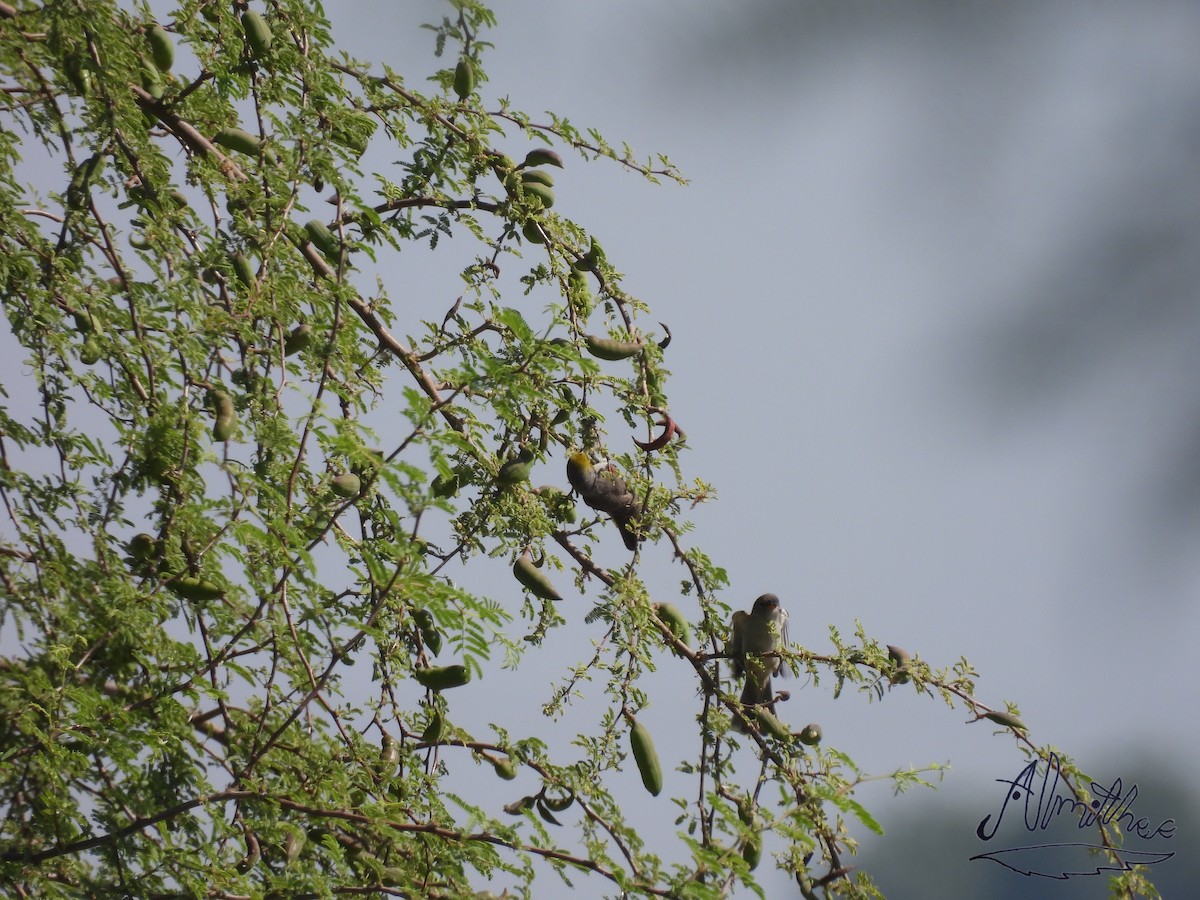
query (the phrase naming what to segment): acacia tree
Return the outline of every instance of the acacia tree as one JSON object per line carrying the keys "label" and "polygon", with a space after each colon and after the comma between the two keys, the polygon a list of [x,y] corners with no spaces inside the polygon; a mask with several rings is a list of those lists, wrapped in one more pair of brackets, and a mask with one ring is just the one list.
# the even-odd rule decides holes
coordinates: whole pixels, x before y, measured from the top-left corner
{"label": "acacia tree", "polygon": [[[753,878],[768,832],[804,895],[877,896],[867,876],[850,870],[847,818],[875,825],[852,797],[857,775],[847,755],[821,746],[816,729],[795,733],[765,708],[742,708],[723,659],[728,619],[724,571],[686,541],[685,511],[710,493],[680,472],[681,439],[664,392],[669,333],[630,292],[594,237],[555,206],[553,170],[600,158],[655,179],[682,180],[665,156],[644,161],[557,116],[542,123],[481,95],[488,8],[460,0],[431,32],[444,67],[415,88],[422,75],[371,67],[340,55],[318,3],[185,0],[166,14],[100,0],[0,3],[0,191],[5,347],[24,366],[0,409],[1,561],[0,884],[14,896],[463,896],[494,882],[528,896],[535,874],[596,878],[629,895],[720,897]],[[970,665],[938,671],[861,633],[822,654],[794,644],[780,652],[811,680],[881,696],[894,685],[936,696],[990,718],[1036,756],[1013,709],[992,710],[974,699]],[[643,677],[657,665],[680,667],[695,686],[696,729],[685,744],[677,843],[639,830],[637,812],[613,797],[614,771],[635,765],[654,804],[664,778],[647,719]],[[518,735],[499,708],[485,734],[456,723],[474,687],[531,662],[552,673],[543,729]],[[604,713],[567,746],[552,744],[549,731],[585,681],[596,685]],[[584,614],[562,594],[591,597],[592,655],[564,662],[555,647],[560,625]],[[641,575],[648,560],[681,567],[681,599],[654,604]],[[458,283],[413,283],[409,260],[429,253],[452,258]],[[492,769],[535,788],[494,804],[468,776]],[[564,465],[577,453],[614,490],[571,492]],[[511,565],[488,591],[466,590],[458,581]],[[751,745],[761,765],[738,773],[733,750]],[[551,485],[532,487],[532,471],[556,472]],[[1152,890],[1128,874],[1121,891]]]}

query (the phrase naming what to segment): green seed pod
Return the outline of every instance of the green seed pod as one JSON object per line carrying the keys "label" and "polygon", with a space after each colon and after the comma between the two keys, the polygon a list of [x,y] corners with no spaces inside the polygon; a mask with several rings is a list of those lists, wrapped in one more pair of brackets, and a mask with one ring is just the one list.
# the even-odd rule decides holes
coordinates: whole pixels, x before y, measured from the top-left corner
{"label": "green seed pod", "polygon": [[642,342],[628,342],[591,335],[585,335],[585,341],[587,349],[592,356],[600,359],[613,361],[630,358],[641,353],[644,347]]}
{"label": "green seed pod", "polygon": [[513,573],[517,580],[538,598],[555,601],[562,601],[562,596],[554,587],[547,576],[536,567],[528,553],[524,553],[514,562]]}
{"label": "green seed pod", "polygon": [[760,727],[763,731],[780,740],[787,741],[792,740],[792,735],[784,723],[779,719],[765,706],[756,706],[753,710],[753,715],[757,720]]}
{"label": "green seed pod", "polygon": [[549,209],[554,205],[555,200],[555,196],[552,188],[537,182],[523,182],[522,189],[526,199],[532,198],[536,198],[544,208]]}
{"label": "green seed pod", "polygon": [[466,685],[471,679],[469,670],[463,665],[418,668],[414,670],[414,677],[422,686],[435,691],[439,691]]}
{"label": "green seed pod", "polygon": [[84,341],[80,351],[80,360],[86,365],[94,365],[103,355],[103,349],[100,343],[94,335],[89,334]]}
{"label": "green seed pod", "polygon": [[215,600],[224,596],[224,591],[217,585],[210,581],[193,576],[180,576],[167,582],[166,587],[179,596],[185,599],[200,602]]}
{"label": "green seed pod", "polygon": [[514,765],[509,757],[505,757],[502,759],[497,759],[492,762],[497,775],[505,780],[512,780],[516,778],[517,773]]}
{"label": "green seed pod", "polygon": [[572,264],[574,269],[581,271],[596,271],[605,258],[604,251],[594,237],[591,237],[588,251]]}
{"label": "green seed pod", "polygon": [[286,865],[290,865],[296,861],[300,856],[307,842],[307,833],[301,830],[289,831],[284,843],[284,853]]}
{"label": "green seed pod", "polygon": [[91,72],[85,66],[79,54],[70,53],[64,57],[64,71],[69,81],[80,96],[86,97],[90,94],[92,86]]}
{"label": "green seed pod", "polygon": [[421,630],[421,634],[422,640],[428,650],[435,656],[439,654],[443,644],[443,637],[440,631],[433,627]]}
{"label": "green seed pod", "polygon": [[285,339],[284,348],[285,356],[291,356],[307,347],[310,343],[312,330],[310,325],[303,323],[294,328]]}
{"label": "green seed pod", "polygon": [[553,187],[554,183],[553,177],[550,173],[537,169],[527,169],[521,172],[520,180],[523,185],[538,184],[548,187]]}
{"label": "green seed pod", "polygon": [[681,611],[671,603],[655,603],[653,608],[658,617],[666,624],[677,639],[686,645],[690,640],[690,629],[687,620]]}
{"label": "green seed pod", "polygon": [[538,244],[545,244],[545,239],[541,229],[535,220],[531,219],[522,224],[522,236],[531,243]]}
{"label": "green seed pod", "polygon": [[1016,730],[1024,731],[1026,728],[1019,718],[1006,711],[989,711],[983,714],[983,717],[1003,726]]}
{"label": "green seed pod", "polygon": [[209,401],[214,408],[216,414],[213,432],[214,441],[222,442],[228,441],[233,434],[236,423],[234,404],[231,396],[223,390],[212,390],[209,396]]}
{"label": "green seed pod", "polygon": [[644,785],[650,794],[656,796],[661,792],[663,785],[663,776],[658,756],[648,729],[641,722],[631,719],[630,739],[632,752]]}
{"label": "green seed pod", "polygon": [[753,801],[748,797],[741,797],[736,800],[739,818],[742,823],[748,825],[754,825],[757,818]]}
{"label": "green seed pod", "polygon": [[426,726],[421,735],[421,740],[427,744],[434,744],[438,743],[444,733],[445,721],[442,713],[439,709],[435,708],[431,710]]}
{"label": "green seed pod", "polygon": [[167,31],[160,24],[155,24],[147,33],[151,56],[155,66],[160,72],[167,72],[171,69],[174,59],[174,48],[172,40]]}
{"label": "green seed pod", "polygon": [[455,496],[461,488],[461,478],[459,472],[455,471],[448,474],[440,474],[436,476],[431,484],[431,492],[435,497],[444,498]]}
{"label": "green seed pod", "polygon": [[331,486],[333,493],[339,497],[347,499],[359,496],[361,489],[361,481],[359,476],[353,473],[345,473],[336,476],[332,479]]}
{"label": "green seed pod", "polygon": [[248,257],[240,252],[232,254],[231,261],[234,272],[239,281],[246,287],[252,287],[255,283],[255,275],[253,265]]}
{"label": "green seed pod", "polygon": [[464,55],[459,60],[455,69],[453,80],[453,88],[460,101],[465,100],[473,93],[476,81],[475,67],[471,59]]}
{"label": "green seed pod", "polygon": [[527,168],[545,165],[550,165],[562,168],[563,164],[562,160],[559,154],[551,149],[543,148],[535,148],[527,154],[521,168]]}
{"label": "green seed pod", "polygon": [[[155,100],[159,100],[165,95],[165,85],[162,72],[154,66],[152,62],[143,56],[143,67],[141,71],[141,83],[144,90]],[[156,119],[147,112],[146,117],[151,123]]]}
{"label": "green seed pod", "polygon": [[73,317],[77,332],[82,335],[98,334],[103,330],[101,326],[101,321],[95,314],[88,310],[74,312]]}
{"label": "green seed pod", "polygon": [[241,20],[247,44],[253,57],[257,60],[262,60],[268,52],[273,42],[273,33],[261,14],[255,11],[248,11],[242,14]]}
{"label": "green seed pod", "polygon": [[547,795],[543,791],[543,801],[546,807],[554,812],[562,812],[569,808],[574,802],[575,798],[574,794],[570,792],[559,798],[552,797]]}
{"label": "green seed pod", "polygon": [[742,857],[748,865],[749,869],[753,871],[757,867],[761,860],[762,852],[762,838],[760,833],[756,833],[745,840],[742,845],[741,852]]}
{"label": "green seed pod", "polygon": [[414,622],[420,630],[424,631],[435,627],[435,620],[432,614],[426,608],[416,608],[411,611],[411,615]]}
{"label": "green seed pod", "polygon": [[809,746],[817,746],[821,741],[823,736],[821,726],[816,723],[809,723],[803,728],[799,734],[799,738],[802,743]]}
{"label": "green seed pod", "polygon": [[307,222],[304,227],[307,237],[316,248],[329,260],[336,262],[340,252],[340,243],[330,229],[323,223],[318,220],[314,219]]}
{"label": "green seed pod", "polygon": [[262,146],[262,142],[259,138],[240,128],[228,126],[219,130],[213,137],[213,143],[250,156],[257,156]]}

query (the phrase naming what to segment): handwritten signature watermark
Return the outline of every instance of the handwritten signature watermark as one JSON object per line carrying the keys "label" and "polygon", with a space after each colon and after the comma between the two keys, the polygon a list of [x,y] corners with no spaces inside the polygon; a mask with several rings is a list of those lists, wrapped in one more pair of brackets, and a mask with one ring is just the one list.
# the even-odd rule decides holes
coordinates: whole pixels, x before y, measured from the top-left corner
{"label": "handwritten signature watermark", "polygon": [[[1059,791],[1061,776],[1058,757],[1052,753],[1039,772],[1039,760],[1032,761],[1012,779],[995,779],[1006,788],[997,812],[990,813],[979,822],[975,833],[982,842],[995,839],[1007,814],[1009,822],[1018,816],[1028,833],[1045,833],[1060,820],[1077,817],[1076,828],[1082,830],[1098,825],[1117,824],[1128,839],[1134,836],[1147,841],[1156,839],[1169,840],[1175,836],[1176,826],[1174,819],[1164,819],[1156,825],[1150,818],[1137,816],[1133,807],[1139,791],[1135,783],[1127,788],[1120,777],[1107,786],[1094,782],[1090,784],[1092,800],[1084,802]],[[1174,851],[1142,850],[1123,848],[1114,849],[1079,841],[1018,846],[977,854],[971,860],[991,860],[1019,874],[1065,880],[1071,877],[1130,870],[1134,865],[1150,865],[1163,862],[1174,856]],[[1101,851],[1104,856],[1098,857],[1094,851]]]}

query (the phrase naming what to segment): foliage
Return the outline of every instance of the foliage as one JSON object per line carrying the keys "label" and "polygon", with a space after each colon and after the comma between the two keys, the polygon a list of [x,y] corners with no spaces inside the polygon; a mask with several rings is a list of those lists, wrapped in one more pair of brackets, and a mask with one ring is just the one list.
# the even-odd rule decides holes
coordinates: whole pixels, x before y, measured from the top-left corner
{"label": "foliage", "polygon": [[[629,894],[710,897],[748,883],[767,829],[788,841],[778,860],[806,893],[876,896],[867,876],[849,873],[847,820],[874,821],[851,795],[861,777],[845,754],[751,726],[746,737],[730,734],[738,687],[722,677],[724,571],[683,540],[685,511],[711,491],[683,477],[665,390],[668,333],[642,329],[647,306],[628,292],[594,236],[556,210],[552,169],[600,157],[653,179],[683,180],[663,156],[646,162],[557,116],[542,125],[506,104],[484,109],[486,7],[463,0],[431,32],[443,64],[427,87],[339,55],[320,5],[299,0],[244,4],[184,0],[166,16],[101,0],[0,4],[4,128],[0,130],[0,280],[9,329],[26,369],[0,409],[0,493],[3,499],[0,700],[7,725],[0,737],[0,885],[20,896],[464,896],[493,879],[527,895],[535,874],[588,875]],[[637,763],[647,788],[662,787],[640,682],[664,647],[699,687],[690,802],[678,801],[680,842],[665,859],[613,793],[613,771]],[[473,688],[522,665],[557,669],[556,630],[578,611],[552,599],[568,584],[594,596],[595,649],[545,700],[545,730],[518,737],[500,708],[486,735],[455,723]],[[789,650],[793,664],[871,694],[895,682],[988,712],[974,700],[970,666],[936,674],[860,635],[828,656]],[[527,480],[538,464],[560,473],[570,452],[609,457],[636,499],[637,550],[612,568],[594,556],[619,536],[605,514],[577,508],[563,475],[542,489]],[[645,555],[662,553],[683,567],[688,622],[657,612],[639,575]],[[586,681],[601,683],[607,711],[564,747],[548,739]],[[481,766],[538,786],[506,806],[491,803],[468,777]],[[452,257],[459,296],[442,303],[443,276],[414,277],[422,259]],[[762,762],[746,788],[733,768],[733,747],[756,746]]]}

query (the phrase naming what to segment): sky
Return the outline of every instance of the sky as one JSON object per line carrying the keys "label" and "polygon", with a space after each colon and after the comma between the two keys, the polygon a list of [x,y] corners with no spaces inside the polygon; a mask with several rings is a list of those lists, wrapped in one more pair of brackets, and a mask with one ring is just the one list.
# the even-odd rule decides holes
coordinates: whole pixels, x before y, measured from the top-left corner
{"label": "sky", "polygon": [[[665,152],[690,180],[688,187],[648,185],[617,167],[570,158],[557,181],[558,209],[595,231],[632,292],[671,328],[672,413],[689,434],[684,474],[714,483],[718,499],[696,510],[693,540],[730,573],[726,602],[747,607],[760,592],[777,592],[791,613],[791,638],[821,653],[831,626],[851,635],[855,625],[940,667],[967,656],[979,672],[977,696],[994,707],[1015,700],[1035,742],[1061,746],[1089,772],[1136,781],[1146,769],[1185,773],[1200,735],[1190,657],[1200,631],[1198,531],[1200,433],[1196,293],[1200,66],[1194,47],[1200,11],[1183,2],[1076,5],[940,3],[607,2],[499,2],[483,94],[536,114],[551,109],[645,154]],[[1012,776],[1024,763],[1012,740],[933,699],[894,690],[879,704],[800,682],[780,715],[796,727],[813,720],[868,773],[950,762],[940,789],[892,798],[887,783],[863,786],[860,798],[889,829],[919,810],[945,810],[949,825],[970,832],[993,800],[995,778]],[[327,5],[340,46],[418,81],[435,67],[430,36],[414,26],[444,15],[443,3],[357,2]],[[653,726],[665,734],[690,723],[670,697],[692,684],[664,663],[651,686]],[[648,556],[647,578],[666,591],[682,577],[664,546]],[[1147,815],[1170,816],[1171,796],[1146,797]],[[509,685],[476,693],[480,717]],[[1180,775],[1182,792],[1200,793],[1195,774]],[[979,863],[939,861],[967,876]],[[652,825],[671,830],[672,809]]]}

